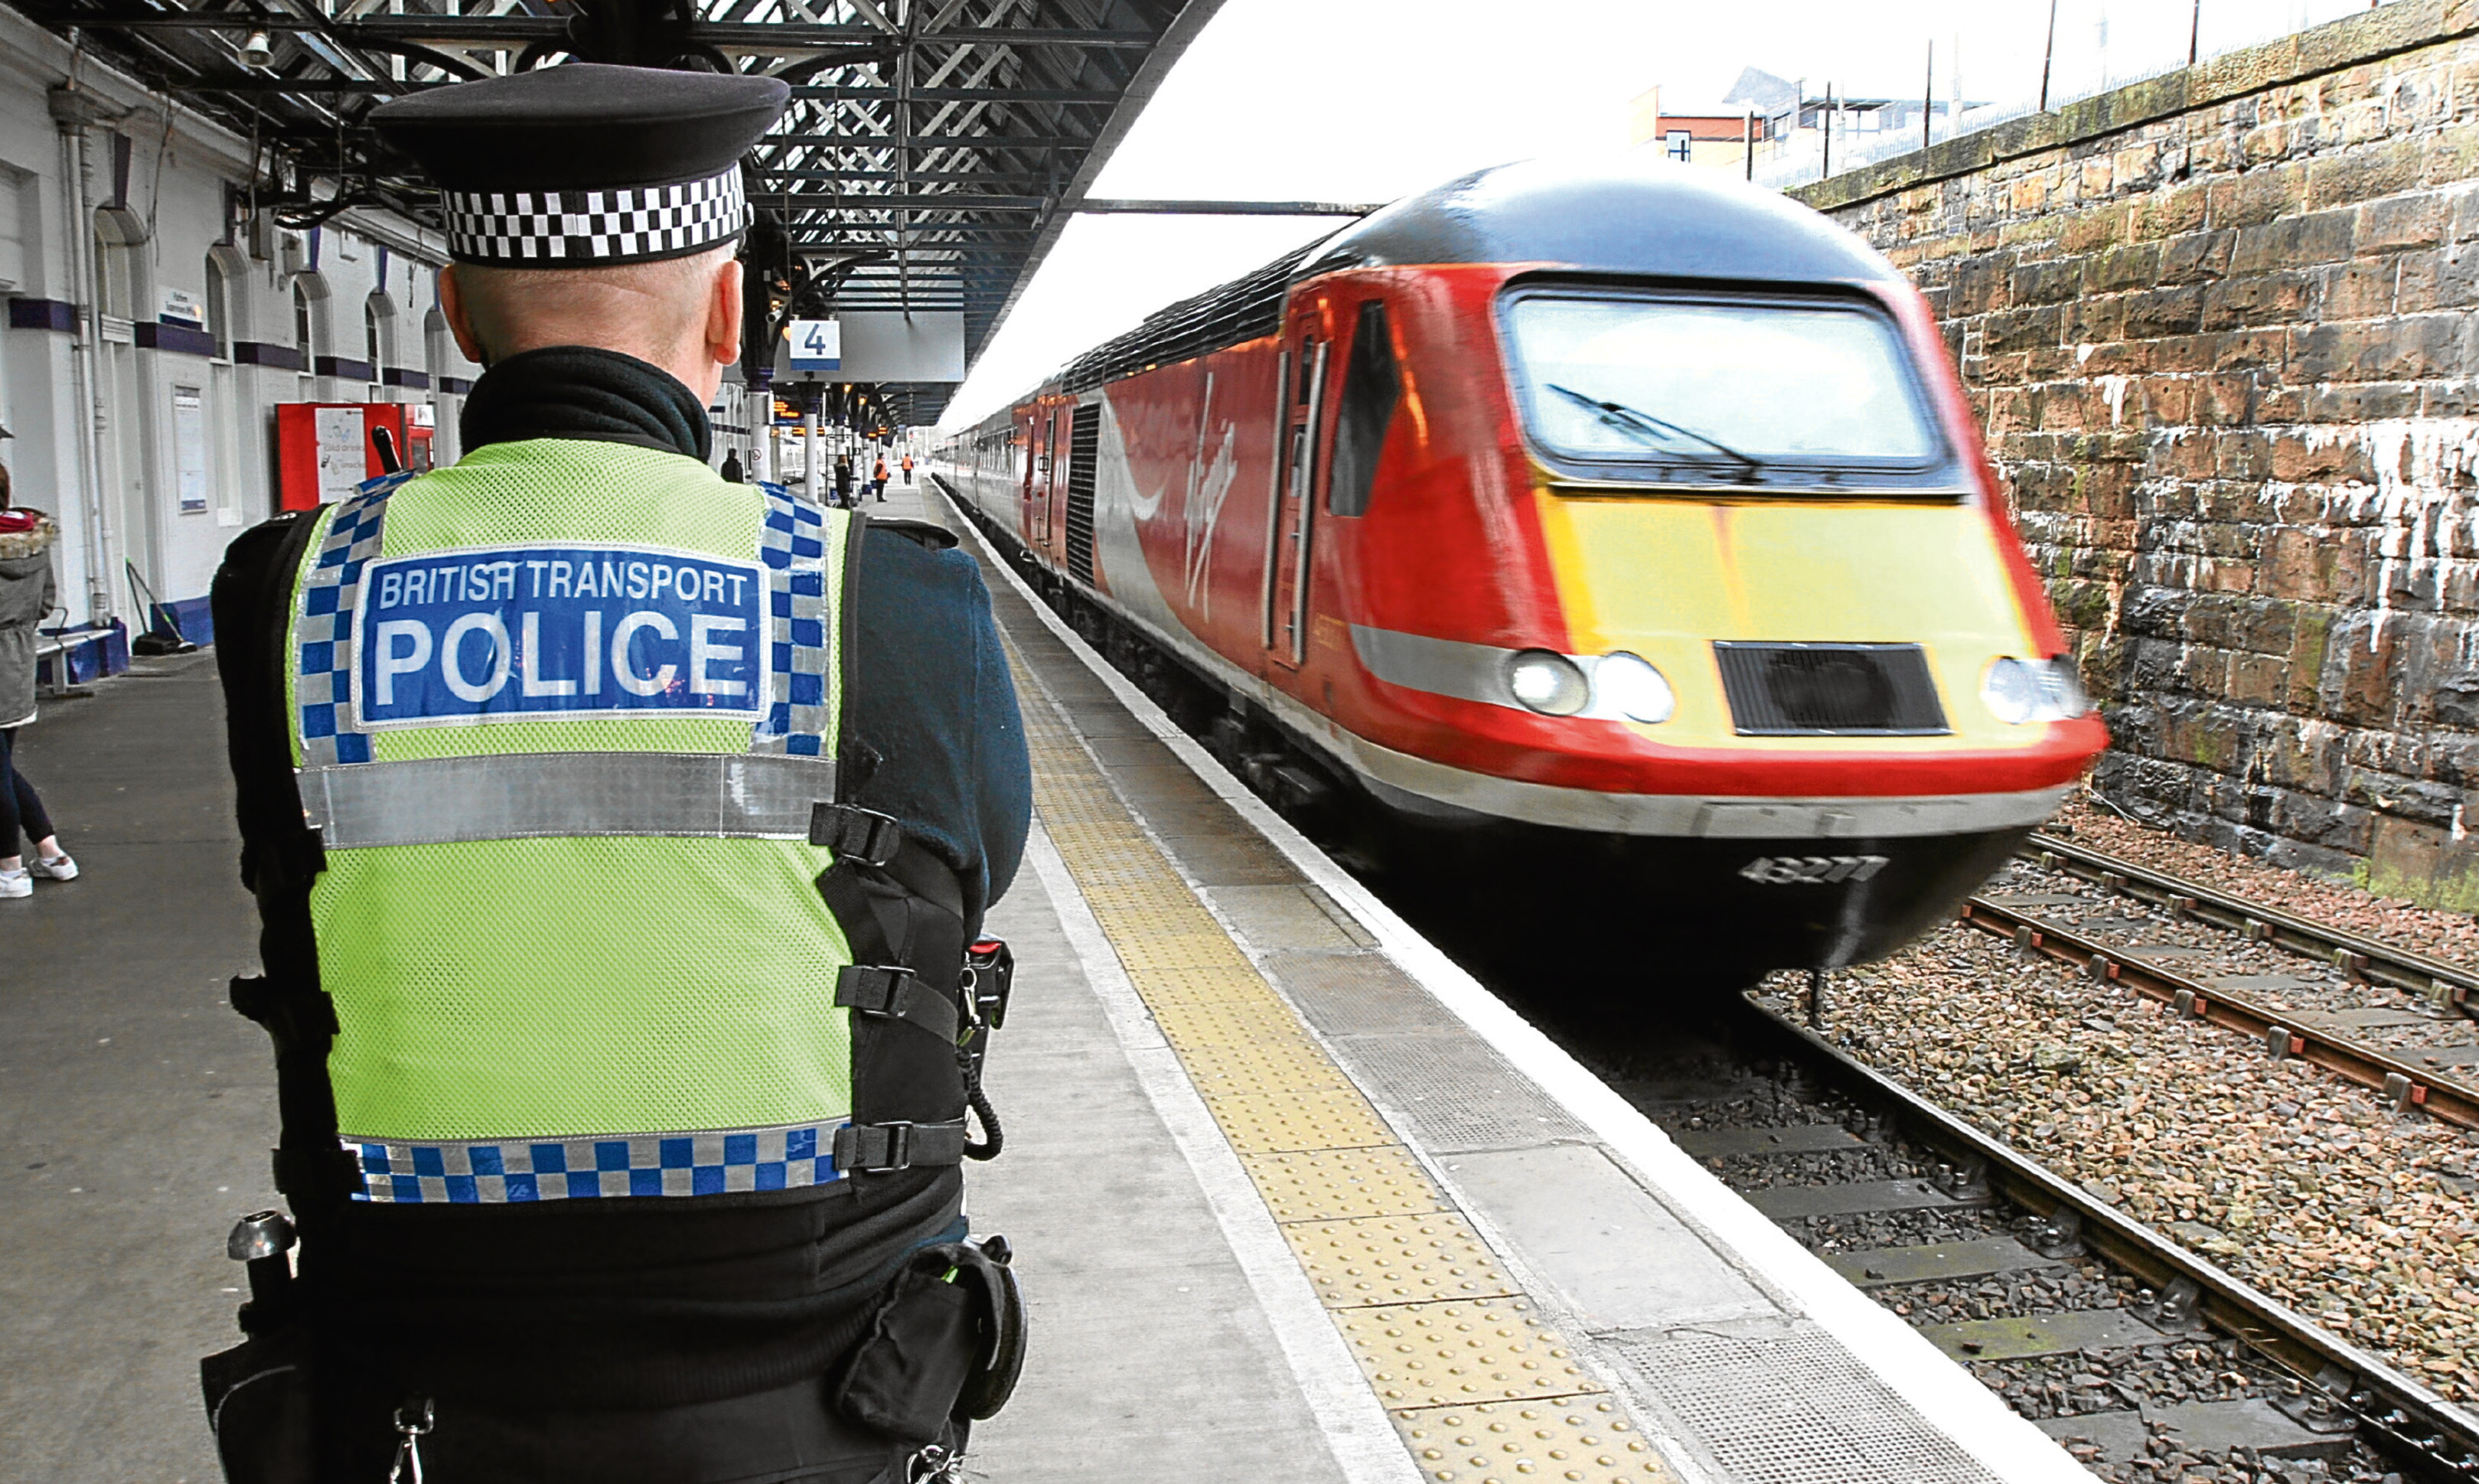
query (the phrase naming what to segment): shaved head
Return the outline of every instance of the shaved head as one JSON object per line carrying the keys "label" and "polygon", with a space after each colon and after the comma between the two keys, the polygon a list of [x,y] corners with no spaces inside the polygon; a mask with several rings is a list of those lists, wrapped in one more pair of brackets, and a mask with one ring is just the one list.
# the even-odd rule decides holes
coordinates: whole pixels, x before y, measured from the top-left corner
{"label": "shaved head", "polygon": [[440,274],[442,309],[467,358],[485,365],[527,351],[556,345],[585,345],[619,351],[669,371],[706,402],[713,397],[723,367],[740,358],[741,270],[728,243],[692,256],[601,269],[527,269],[451,264]]}

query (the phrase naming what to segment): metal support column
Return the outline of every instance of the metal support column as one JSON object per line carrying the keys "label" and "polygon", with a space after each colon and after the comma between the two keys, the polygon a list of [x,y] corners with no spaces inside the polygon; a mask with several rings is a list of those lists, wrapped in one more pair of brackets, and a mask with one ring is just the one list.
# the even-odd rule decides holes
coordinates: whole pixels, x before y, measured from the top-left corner
{"label": "metal support column", "polygon": [[802,401],[805,470],[804,474],[804,493],[814,503],[821,496],[820,387],[813,382],[804,385]]}

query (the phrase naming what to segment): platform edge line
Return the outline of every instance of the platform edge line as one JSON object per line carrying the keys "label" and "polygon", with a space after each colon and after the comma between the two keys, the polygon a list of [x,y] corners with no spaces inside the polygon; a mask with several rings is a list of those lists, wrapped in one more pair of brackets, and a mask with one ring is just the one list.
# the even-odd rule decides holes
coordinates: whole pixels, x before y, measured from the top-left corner
{"label": "platform edge line", "polygon": [[1061,927],[1142,1088],[1204,1192],[1218,1227],[1257,1298],[1337,1468],[1355,1484],[1420,1484],[1421,1476],[1397,1431],[1259,1191],[1150,1014],[1046,828],[1035,819],[1024,850],[1057,908]]}
{"label": "platform edge line", "polygon": [[1350,911],[1408,975],[1603,1141],[1655,1199],[1675,1204],[1780,1292],[1787,1294],[1896,1394],[2000,1478],[2029,1484],[2088,1484],[2093,1476],[2054,1440],[2020,1416],[1906,1323],[1867,1297],[1683,1152],[1654,1123],[1487,990],[1249,790],[1058,616],[959,510],[943,483],[938,489],[961,536],[981,550],[1035,615],[1146,728],[1311,880]]}

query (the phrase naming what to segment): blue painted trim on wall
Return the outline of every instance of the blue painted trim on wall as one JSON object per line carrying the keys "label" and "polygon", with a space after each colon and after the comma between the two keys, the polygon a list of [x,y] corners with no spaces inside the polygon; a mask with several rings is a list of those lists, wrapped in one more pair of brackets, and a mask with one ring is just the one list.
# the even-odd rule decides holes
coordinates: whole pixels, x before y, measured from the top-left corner
{"label": "blue painted trim on wall", "polygon": [[213,335],[208,331],[181,323],[157,321],[137,323],[133,328],[134,340],[138,345],[212,358],[218,356],[218,347]]}
{"label": "blue painted trim on wall", "polygon": [[65,302],[27,296],[14,296],[9,300],[9,327],[39,329],[65,333],[73,331],[76,321],[75,306]]}
{"label": "blue painted trim on wall", "polygon": [[369,381],[376,379],[376,371],[370,364],[335,356],[319,356],[314,364],[317,374],[348,380]]}
{"label": "blue painted trim on wall", "polygon": [[443,375],[438,380],[438,389],[443,393],[450,395],[465,395],[471,392],[473,382],[467,379]]}
{"label": "blue painted trim on wall", "polygon": [[278,370],[298,371],[303,369],[302,357],[296,346],[236,340],[233,345],[233,357],[236,363],[257,365]]}
{"label": "blue painted trim on wall", "polygon": [[403,368],[386,368],[382,374],[383,384],[424,391],[430,387],[430,377],[426,372]]}

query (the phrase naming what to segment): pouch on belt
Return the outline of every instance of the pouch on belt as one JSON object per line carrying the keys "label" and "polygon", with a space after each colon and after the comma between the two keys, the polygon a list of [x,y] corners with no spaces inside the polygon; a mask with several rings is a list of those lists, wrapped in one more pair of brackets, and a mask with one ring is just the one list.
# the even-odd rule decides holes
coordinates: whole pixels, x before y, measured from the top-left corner
{"label": "pouch on belt", "polygon": [[1023,1364],[1025,1311],[1003,1236],[974,1241],[940,1243],[920,1248],[906,1261],[835,1386],[835,1403],[845,1417],[902,1440],[927,1443],[937,1438],[949,1420],[981,1420],[995,1415],[1010,1396]]}

